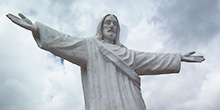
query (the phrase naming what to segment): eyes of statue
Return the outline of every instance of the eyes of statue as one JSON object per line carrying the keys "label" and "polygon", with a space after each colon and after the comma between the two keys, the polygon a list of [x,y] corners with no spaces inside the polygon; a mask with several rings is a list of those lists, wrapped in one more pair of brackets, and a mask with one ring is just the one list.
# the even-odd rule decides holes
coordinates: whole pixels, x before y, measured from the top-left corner
{"label": "eyes of statue", "polygon": [[106,20],[104,23],[104,24],[111,25],[112,22],[114,26],[117,26],[117,22],[116,21]]}

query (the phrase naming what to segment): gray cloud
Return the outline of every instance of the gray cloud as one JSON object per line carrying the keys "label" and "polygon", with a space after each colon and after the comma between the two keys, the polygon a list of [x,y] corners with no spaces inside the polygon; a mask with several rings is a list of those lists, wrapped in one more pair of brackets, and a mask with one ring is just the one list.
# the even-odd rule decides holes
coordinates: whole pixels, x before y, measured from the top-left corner
{"label": "gray cloud", "polygon": [[[218,13],[220,10],[218,6],[219,1],[217,0],[208,0],[210,1],[204,0],[182,1],[173,0],[169,2],[158,3],[159,5],[157,10],[158,14],[158,15],[152,18],[152,22],[159,23],[163,22],[164,25],[162,27],[165,32],[166,33],[170,35],[170,39],[168,40],[169,44],[175,44],[177,47],[182,48],[186,48],[190,47],[195,46],[195,42],[197,44],[201,44],[205,45],[216,36],[219,32],[219,26],[220,28],[219,22],[220,14]],[[186,46],[181,46],[184,45]]]}

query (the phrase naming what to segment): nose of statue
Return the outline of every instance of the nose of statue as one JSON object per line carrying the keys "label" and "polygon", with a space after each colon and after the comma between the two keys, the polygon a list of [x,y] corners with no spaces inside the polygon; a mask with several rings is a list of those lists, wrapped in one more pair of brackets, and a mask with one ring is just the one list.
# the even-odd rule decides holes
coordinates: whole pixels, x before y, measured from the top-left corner
{"label": "nose of statue", "polygon": [[112,21],[110,24],[111,29],[113,26],[114,26]]}

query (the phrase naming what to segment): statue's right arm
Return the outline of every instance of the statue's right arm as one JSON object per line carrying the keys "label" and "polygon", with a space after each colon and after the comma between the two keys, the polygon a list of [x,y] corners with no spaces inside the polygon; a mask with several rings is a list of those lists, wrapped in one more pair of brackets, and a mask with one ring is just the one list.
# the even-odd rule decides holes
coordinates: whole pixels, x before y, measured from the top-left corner
{"label": "statue's right arm", "polygon": [[78,65],[82,67],[84,67],[86,66],[87,58],[87,52],[86,39],[85,39],[74,37],[71,36],[57,31],[45,25],[38,22],[34,23],[34,24],[27,18],[24,15],[20,14],[19,15],[21,18],[15,16],[11,14],[7,14],[9,15],[6,15],[12,22],[28,30],[32,31],[33,36],[39,47],[45,50],[49,51],[54,54],[69,61]]}

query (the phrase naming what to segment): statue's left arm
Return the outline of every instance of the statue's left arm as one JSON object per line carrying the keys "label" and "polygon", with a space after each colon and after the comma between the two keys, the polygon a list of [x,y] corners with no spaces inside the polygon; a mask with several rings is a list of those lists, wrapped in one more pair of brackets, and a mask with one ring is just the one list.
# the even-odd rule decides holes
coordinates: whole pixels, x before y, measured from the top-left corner
{"label": "statue's left arm", "polygon": [[180,71],[181,63],[181,61],[190,62],[201,62],[205,60],[203,56],[193,56],[192,54],[196,53],[195,52],[191,52],[187,54],[183,55],[176,53],[177,54],[167,53],[150,53],[140,52],[136,52],[135,59],[135,71],[140,75],[153,75],[162,74],[177,73]]}
{"label": "statue's left arm", "polygon": [[174,73],[178,73],[180,71],[181,63],[181,54],[177,54],[163,53],[152,53],[140,52],[136,52],[135,57],[135,71],[140,75],[155,75],[159,74]]}

